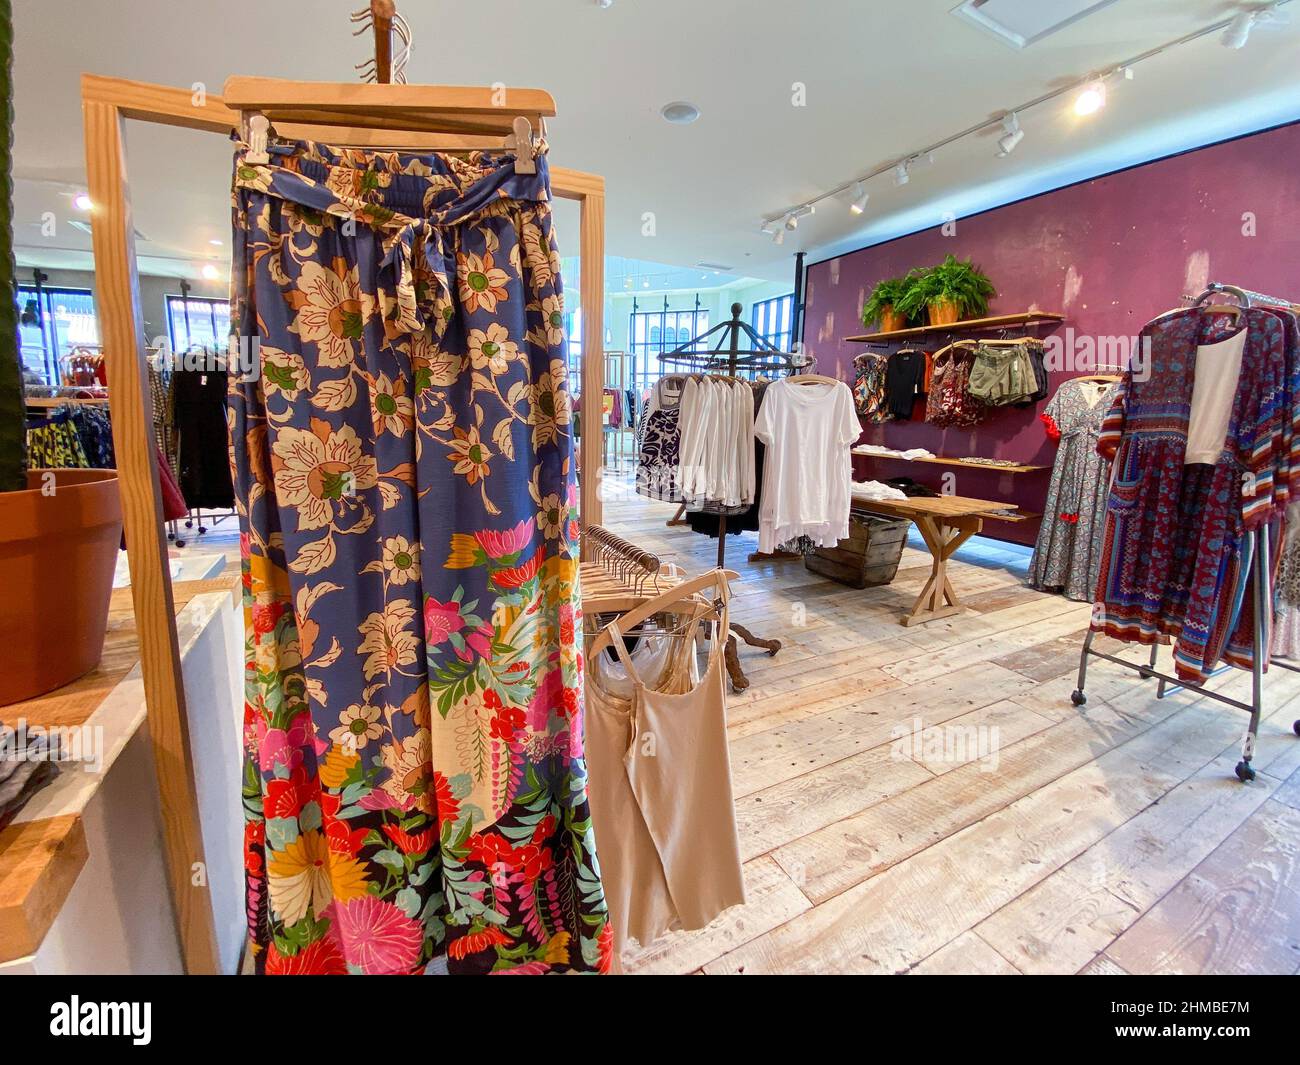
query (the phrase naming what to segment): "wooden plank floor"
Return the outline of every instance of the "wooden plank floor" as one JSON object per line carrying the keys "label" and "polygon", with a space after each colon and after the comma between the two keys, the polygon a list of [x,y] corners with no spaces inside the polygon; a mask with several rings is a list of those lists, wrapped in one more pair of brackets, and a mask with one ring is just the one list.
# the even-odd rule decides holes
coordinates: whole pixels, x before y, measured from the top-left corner
{"label": "wooden plank floor", "polygon": [[[753,687],[728,702],[734,789],[749,901],[700,932],[676,933],[628,955],[628,970],[649,973],[1027,973],[1248,972],[1292,974],[1300,971],[1300,742],[1290,728],[1300,713],[1300,675],[1278,670],[1268,675],[1254,785],[1242,785],[1232,776],[1246,716],[1231,708],[1186,693],[1160,701],[1135,675],[1094,659],[1083,709],[1069,702],[1090,608],[1024,587],[1025,551],[977,538],[951,564],[953,582],[971,609],[967,615],[907,630],[897,622],[928,576],[929,558],[914,535],[892,586],[858,591],[818,578],[799,562],[747,563],[756,536],[728,537],[727,564],[742,573],[732,615],[756,633],[785,643],[776,657],[742,646],[740,655]],[[716,540],[664,524],[674,508],[634,497],[606,502],[605,525],[693,573],[714,565]],[[1249,677],[1232,670],[1209,686],[1249,699]],[[1139,650],[1108,641],[1106,647],[1136,661]]]}
{"label": "wooden plank floor", "polygon": [[[1295,973],[1300,971],[1300,742],[1290,729],[1300,712],[1300,675],[1281,670],[1269,674],[1254,785],[1241,785],[1232,774],[1246,718],[1238,710],[1185,694],[1161,701],[1135,675],[1094,659],[1084,709],[1069,703],[1089,607],[1025,588],[1026,552],[978,538],[958,552],[949,569],[970,613],[908,630],[897,623],[928,577],[930,559],[914,535],[893,585],[859,592],[817,577],[796,561],[748,564],[757,536],[728,537],[727,564],[742,573],[733,609],[734,619],[785,645],[775,658],[742,645],[741,658],[753,686],[728,702],[735,798],[749,901],[700,932],[674,934],[628,956],[628,971],[661,973],[1063,973],[1216,972]],[[716,540],[664,524],[675,508],[635,497],[606,501],[606,526],[693,573],[714,565]],[[925,743],[899,745],[895,733],[949,726],[965,737],[997,737],[996,758]],[[224,527],[194,542],[197,550],[225,550],[237,568],[237,541]],[[1210,685],[1248,700],[1249,678],[1232,670]]]}

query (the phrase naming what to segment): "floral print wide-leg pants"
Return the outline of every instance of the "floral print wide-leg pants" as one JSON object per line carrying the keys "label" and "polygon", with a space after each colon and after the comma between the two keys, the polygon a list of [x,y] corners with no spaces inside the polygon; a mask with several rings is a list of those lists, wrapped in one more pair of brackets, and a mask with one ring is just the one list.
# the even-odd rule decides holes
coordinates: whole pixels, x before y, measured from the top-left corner
{"label": "floral print wide-leg pants", "polygon": [[232,328],[243,362],[230,368],[230,440],[241,531],[247,642],[244,788],[248,919],[257,969],[267,973],[418,973],[442,953],[452,973],[606,971],[612,947],[589,813],[583,752],[581,630],[571,408],[565,382],[562,285],[552,232],[545,158],[534,175],[515,175],[511,157],[486,153],[453,156],[351,151],[303,143],[272,148],[269,166],[235,159]]}

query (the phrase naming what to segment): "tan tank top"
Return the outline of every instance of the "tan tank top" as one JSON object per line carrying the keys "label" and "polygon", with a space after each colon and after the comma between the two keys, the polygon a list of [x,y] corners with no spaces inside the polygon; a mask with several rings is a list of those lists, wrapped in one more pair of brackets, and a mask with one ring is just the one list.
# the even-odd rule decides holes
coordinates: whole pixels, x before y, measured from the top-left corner
{"label": "tan tank top", "polygon": [[588,670],[584,740],[589,768],[589,794],[598,858],[615,939],[615,959],[630,939],[646,946],[669,930],[703,928],[725,909],[744,902],[744,887],[736,829],[727,738],[723,657],[727,627],[726,594],[724,590],[722,616],[712,643],[710,659],[699,683],[691,687],[689,663],[698,622],[691,628],[655,690],[641,680],[618,632],[610,632],[615,650],[633,684],[631,699],[620,699],[602,687],[596,671]]}

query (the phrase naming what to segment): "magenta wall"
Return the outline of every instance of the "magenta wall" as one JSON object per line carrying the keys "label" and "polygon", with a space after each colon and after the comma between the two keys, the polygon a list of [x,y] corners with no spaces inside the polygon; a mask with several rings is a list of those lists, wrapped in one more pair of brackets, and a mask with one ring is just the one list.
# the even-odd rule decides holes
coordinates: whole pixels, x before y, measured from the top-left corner
{"label": "magenta wall", "polygon": [[[1200,291],[1208,279],[1300,299],[1300,127],[1297,123],[1136,167],[959,220],[951,237],[934,228],[817,263],[808,268],[804,342],[821,372],[852,380],[852,358],[866,349],[842,339],[863,332],[859,312],[875,281],[940,261],[947,253],[976,261],[999,289],[991,314],[1038,309],[1065,312],[1065,324],[1040,336],[1132,336],[1153,316],[1180,304],[1181,294]],[[918,420],[869,425],[862,440],[899,448],[922,447],[949,457],[976,455],[1050,466],[1056,453],[1036,416],[1042,405],[1031,409],[1003,408],[974,430],[940,429]],[[957,468],[956,494],[1003,500],[1035,513],[1042,510],[1049,474],[1010,475]],[[855,458],[855,477],[908,476],[938,489],[943,466]],[[988,523],[988,535],[1033,544],[1038,523]],[[1053,372],[1051,390],[1075,372]],[[1245,212],[1253,214],[1254,236],[1246,235]]]}

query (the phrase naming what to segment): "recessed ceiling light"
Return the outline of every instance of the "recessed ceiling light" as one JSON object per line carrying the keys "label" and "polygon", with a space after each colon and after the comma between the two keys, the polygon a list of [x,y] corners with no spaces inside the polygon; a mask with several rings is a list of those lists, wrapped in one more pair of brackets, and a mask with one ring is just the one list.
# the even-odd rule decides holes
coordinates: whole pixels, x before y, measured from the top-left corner
{"label": "recessed ceiling light", "polygon": [[211,264],[205,264],[201,270],[202,277],[207,280],[216,280],[220,277],[220,273],[217,267]]}
{"label": "recessed ceiling light", "polygon": [[660,111],[665,120],[674,124],[690,124],[697,120],[700,116],[699,108],[689,102],[681,101],[667,103]]}
{"label": "recessed ceiling light", "polygon": [[89,196],[85,192],[75,195],[73,202],[75,207],[80,210],[85,211],[91,211],[93,204]]}
{"label": "recessed ceiling light", "polygon": [[209,244],[215,246],[223,246],[223,241],[218,238],[212,238],[209,240]]}

